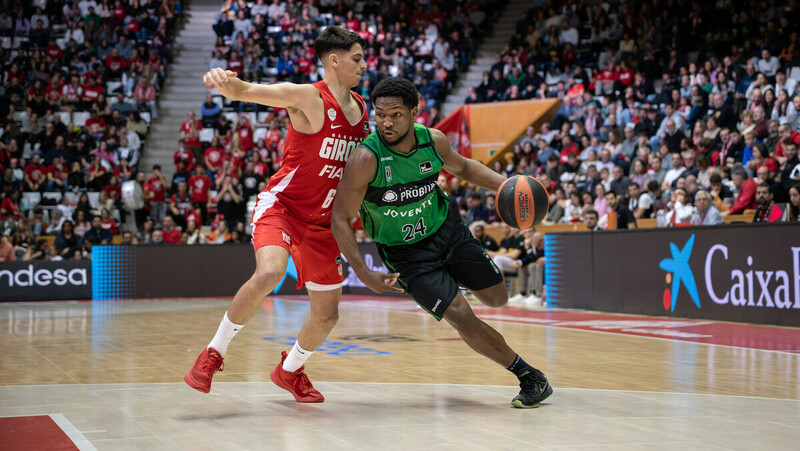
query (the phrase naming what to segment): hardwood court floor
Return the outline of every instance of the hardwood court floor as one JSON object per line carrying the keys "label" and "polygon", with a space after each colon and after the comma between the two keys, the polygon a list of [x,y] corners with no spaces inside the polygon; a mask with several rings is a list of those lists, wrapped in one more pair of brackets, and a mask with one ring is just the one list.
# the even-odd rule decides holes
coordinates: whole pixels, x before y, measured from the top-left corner
{"label": "hardwood court floor", "polygon": [[800,329],[742,325],[730,323],[507,307],[498,310],[473,306],[530,363],[544,371],[556,391],[538,410],[511,409],[509,402],[518,391],[513,375],[470,350],[447,323],[438,323],[408,300],[380,300],[360,295],[343,299],[338,326],[306,365],[310,378],[326,397],[324,404],[299,404],[269,381],[268,372],[278,363],[280,350],[289,348],[309,309],[302,297],[267,297],[262,310],[230,344],[223,372],[216,374],[210,395],[197,392],[185,385],[181,378],[213,334],[229,302],[222,299],[157,300],[0,304],[0,338],[4,355],[0,362],[0,449],[35,449],[43,439],[51,450],[62,442],[80,449],[734,449],[795,449],[800,440]]}

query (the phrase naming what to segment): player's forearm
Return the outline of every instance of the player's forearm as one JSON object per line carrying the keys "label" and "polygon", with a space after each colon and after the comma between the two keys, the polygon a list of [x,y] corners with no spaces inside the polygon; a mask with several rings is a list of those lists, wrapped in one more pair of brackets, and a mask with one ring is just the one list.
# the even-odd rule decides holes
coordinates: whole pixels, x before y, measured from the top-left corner
{"label": "player's forearm", "polygon": [[468,159],[465,165],[465,170],[459,176],[464,180],[492,191],[497,191],[501,183],[505,181],[506,178],[479,162],[475,160]]}
{"label": "player's forearm", "polygon": [[341,251],[344,255],[350,265],[357,274],[362,274],[367,268],[365,261],[358,247],[353,230],[348,220],[340,216],[334,215],[332,218],[331,229]]}

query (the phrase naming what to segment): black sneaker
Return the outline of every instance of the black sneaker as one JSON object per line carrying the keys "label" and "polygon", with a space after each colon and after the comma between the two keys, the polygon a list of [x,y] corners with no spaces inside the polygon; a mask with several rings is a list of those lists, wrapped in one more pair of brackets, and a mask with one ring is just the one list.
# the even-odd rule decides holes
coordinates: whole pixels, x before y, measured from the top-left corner
{"label": "black sneaker", "polygon": [[539,406],[541,402],[550,396],[554,391],[543,374],[539,370],[534,370],[534,372],[524,377],[520,383],[521,391],[512,401],[512,406],[519,408],[534,408]]}

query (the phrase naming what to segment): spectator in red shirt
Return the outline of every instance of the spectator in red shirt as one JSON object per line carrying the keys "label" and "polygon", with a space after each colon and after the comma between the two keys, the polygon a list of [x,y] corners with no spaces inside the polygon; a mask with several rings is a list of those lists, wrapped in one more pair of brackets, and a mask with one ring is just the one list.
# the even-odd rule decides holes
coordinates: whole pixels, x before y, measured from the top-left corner
{"label": "spectator in red shirt", "polygon": [[227,66],[228,70],[235,72],[241,78],[244,71],[243,59],[241,58],[236,50],[233,50],[229,59],[228,58]]}
{"label": "spectator in red shirt", "polygon": [[119,234],[119,229],[118,225],[115,220],[111,216],[110,211],[106,208],[102,208],[101,213],[101,220],[102,226],[101,224],[102,229],[110,231],[114,235]]}
{"label": "spectator in red shirt", "polygon": [[85,110],[89,110],[93,104],[97,101],[100,95],[103,94],[103,86],[98,85],[96,77],[87,77],[88,79],[87,85],[83,86],[82,91],[81,97],[82,107]]}
{"label": "spectator in red shirt", "polygon": [[755,196],[757,184],[753,179],[749,178],[746,171],[741,167],[736,167],[732,172],[731,177],[735,187],[740,191],[732,207],[728,211],[720,213],[724,216],[741,213],[745,210],[750,209],[755,209],[757,205],[757,201]]}
{"label": "spectator in red shirt", "polygon": [[33,154],[31,161],[25,168],[24,173],[24,181],[25,191],[31,191],[44,192],[46,184],[45,184],[47,177],[47,167],[42,164],[40,154]]}
{"label": "spectator in red shirt", "polygon": [[175,222],[171,216],[165,216],[164,220],[164,224],[162,229],[163,237],[163,242],[167,244],[176,244],[180,242],[181,232],[181,226],[176,226]]}
{"label": "spectator in red shirt", "polygon": [[12,189],[8,194],[0,203],[0,220],[4,220],[12,217],[15,220],[19,220],[21,212],[19,205],[20,192]]}
{"label": "spectator in red shirt", "polygon": [[[201,146],[199,138],[199,130],[203,130],[203,125],[200,120],[196,120],[194,111],[189,110],[187,117],[187,120],[183,122],[180,129],[181,137],[185,146],[189,147],[193,151],[199,151],[200,146]],[[193,168],[193,166],[189,166],[190,172]]]}
{"label": "spectator in red shirt", "polygon": [[151,211],[150,215],[156,224],[162,224],[167,209],[166,198],[166,192],[167,182],[161,171],[161,165],[153,165],[153,175],[144,183],[143,188],[145,192],[145,199],[151,204]]}
{"label": "spectator in red shirt", "polygon": [[157,120],[156,89],[150,82],[146,76],[141,76],[134,90],[134,99],[140,107],[145,106],[149,108],[151,114],[151,118],[153,121]]}
{"label": "spectator in red shirt", "polygon": [[193,175],[189,178],[188,183],[191,195],[191,200],[197,204],[201,212],[201,219],[200,224],[204,224],[207,217],[207,210],[211,203],[211,191],[212,183],[210,179],[206,174],[204,166],[201,164],[195,168]]}
{"label": "spectator in red shirt", "polygon": [[78,76],[72,76],[71,79],[70,84],[67,84],[62,87],[62,97],[61,95],[62,106],[77,108],[79,107],[83,92],[83,88],[80,84]]}
{"label": "spectator in red shirt", "polygon": [[47,186],[46,190],[49,192],[59,191],[63,193],[67,188],[67,179],[68,173],[67,169],[63,164],[60,157],[54,157],[51,165],[47,169]]}
{"label": "spectator in red shirt", "polygon": [[60,61],[63,57],[63,52],[61,48],[57,45],[56,40],[51,38],[49,41],[48,45],[45,49],[45,54],[51,58],[56,61]]}
{"label": "spectator in red shirt", "polygon": [[238,136],[241,149],[248,152],[254,148],[255,144],[253,140],[254,135],[249,116],[250,115],[240,115],[238,121],[236,129],[236,133]]}
{"label": "spectator in red shirt", "polygon": [[205,165],[211,172],[215,174],[222,168],[225,155],[225,152],[223,148],[214,145],[213,141],[211,146],[205,150],[204,157],[204,161]]}
{"label": "spectator in red shirt", "polygon": [[45,89],[45,100],[50,104],[52,109],[55,110],[60,106],[63,85],[62,80],[58,77],[54,76],[49,83]]}
{"label": "spectator in red shirt", "polygon": [[779,138],[775,153],[775,159],[781,164],[785,163],[786,159],[786,153],[784,148],[784,144],[790,141],[795,143],[800,148],[800,134],[792,129],[791,125],[787,124],[782,124],[779,128]]}
{"label": "spectator in red shirt", "polygon": [[186,170],[190,172],[195,168],[197,164],[194,152],[186,148],[183,142],[182,144],[179,139],[179,147],[176,151],[173,156],[173,160],[175,164],[176,169],[178,171],[179,163],[184,161]]}
{"label": "spectator in red shirt", "polygon": [[106,58],[105,62],[105,66],[107,70],[106,74],[106,78],[115,78],[113,79],[121,78],[123,72],[127,66],[127,60],[119,54],[119,50],[117,48],[113,48],[110,54]]}

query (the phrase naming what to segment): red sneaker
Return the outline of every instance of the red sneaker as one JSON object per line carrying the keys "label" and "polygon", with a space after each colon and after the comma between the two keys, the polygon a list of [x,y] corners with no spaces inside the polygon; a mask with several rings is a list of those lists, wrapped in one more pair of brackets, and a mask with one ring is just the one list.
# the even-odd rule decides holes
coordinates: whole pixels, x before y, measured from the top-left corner
{"label": "red sneaker", "polygon": [[270,374],[271,380],[278,386],[288,391],[293,395],[297,402],[305,403],[320,402],[324,401],[323,395],[313,387],[307,376],[304,372],[304,366],[292,373],[281,369],[287,355],[286,351],[282,351],[282,357],[280,363],[274,368]]}
{"label": "red sneaker", "polygon": [[193,388],[201,392],[206,393],[210,392],[211,380],[215,372],[222,371],[224,367],[223,358],[216,349],[209,347],[204,350],[198,357],[192,368],[188,371],[184,377],[185,382]]}

